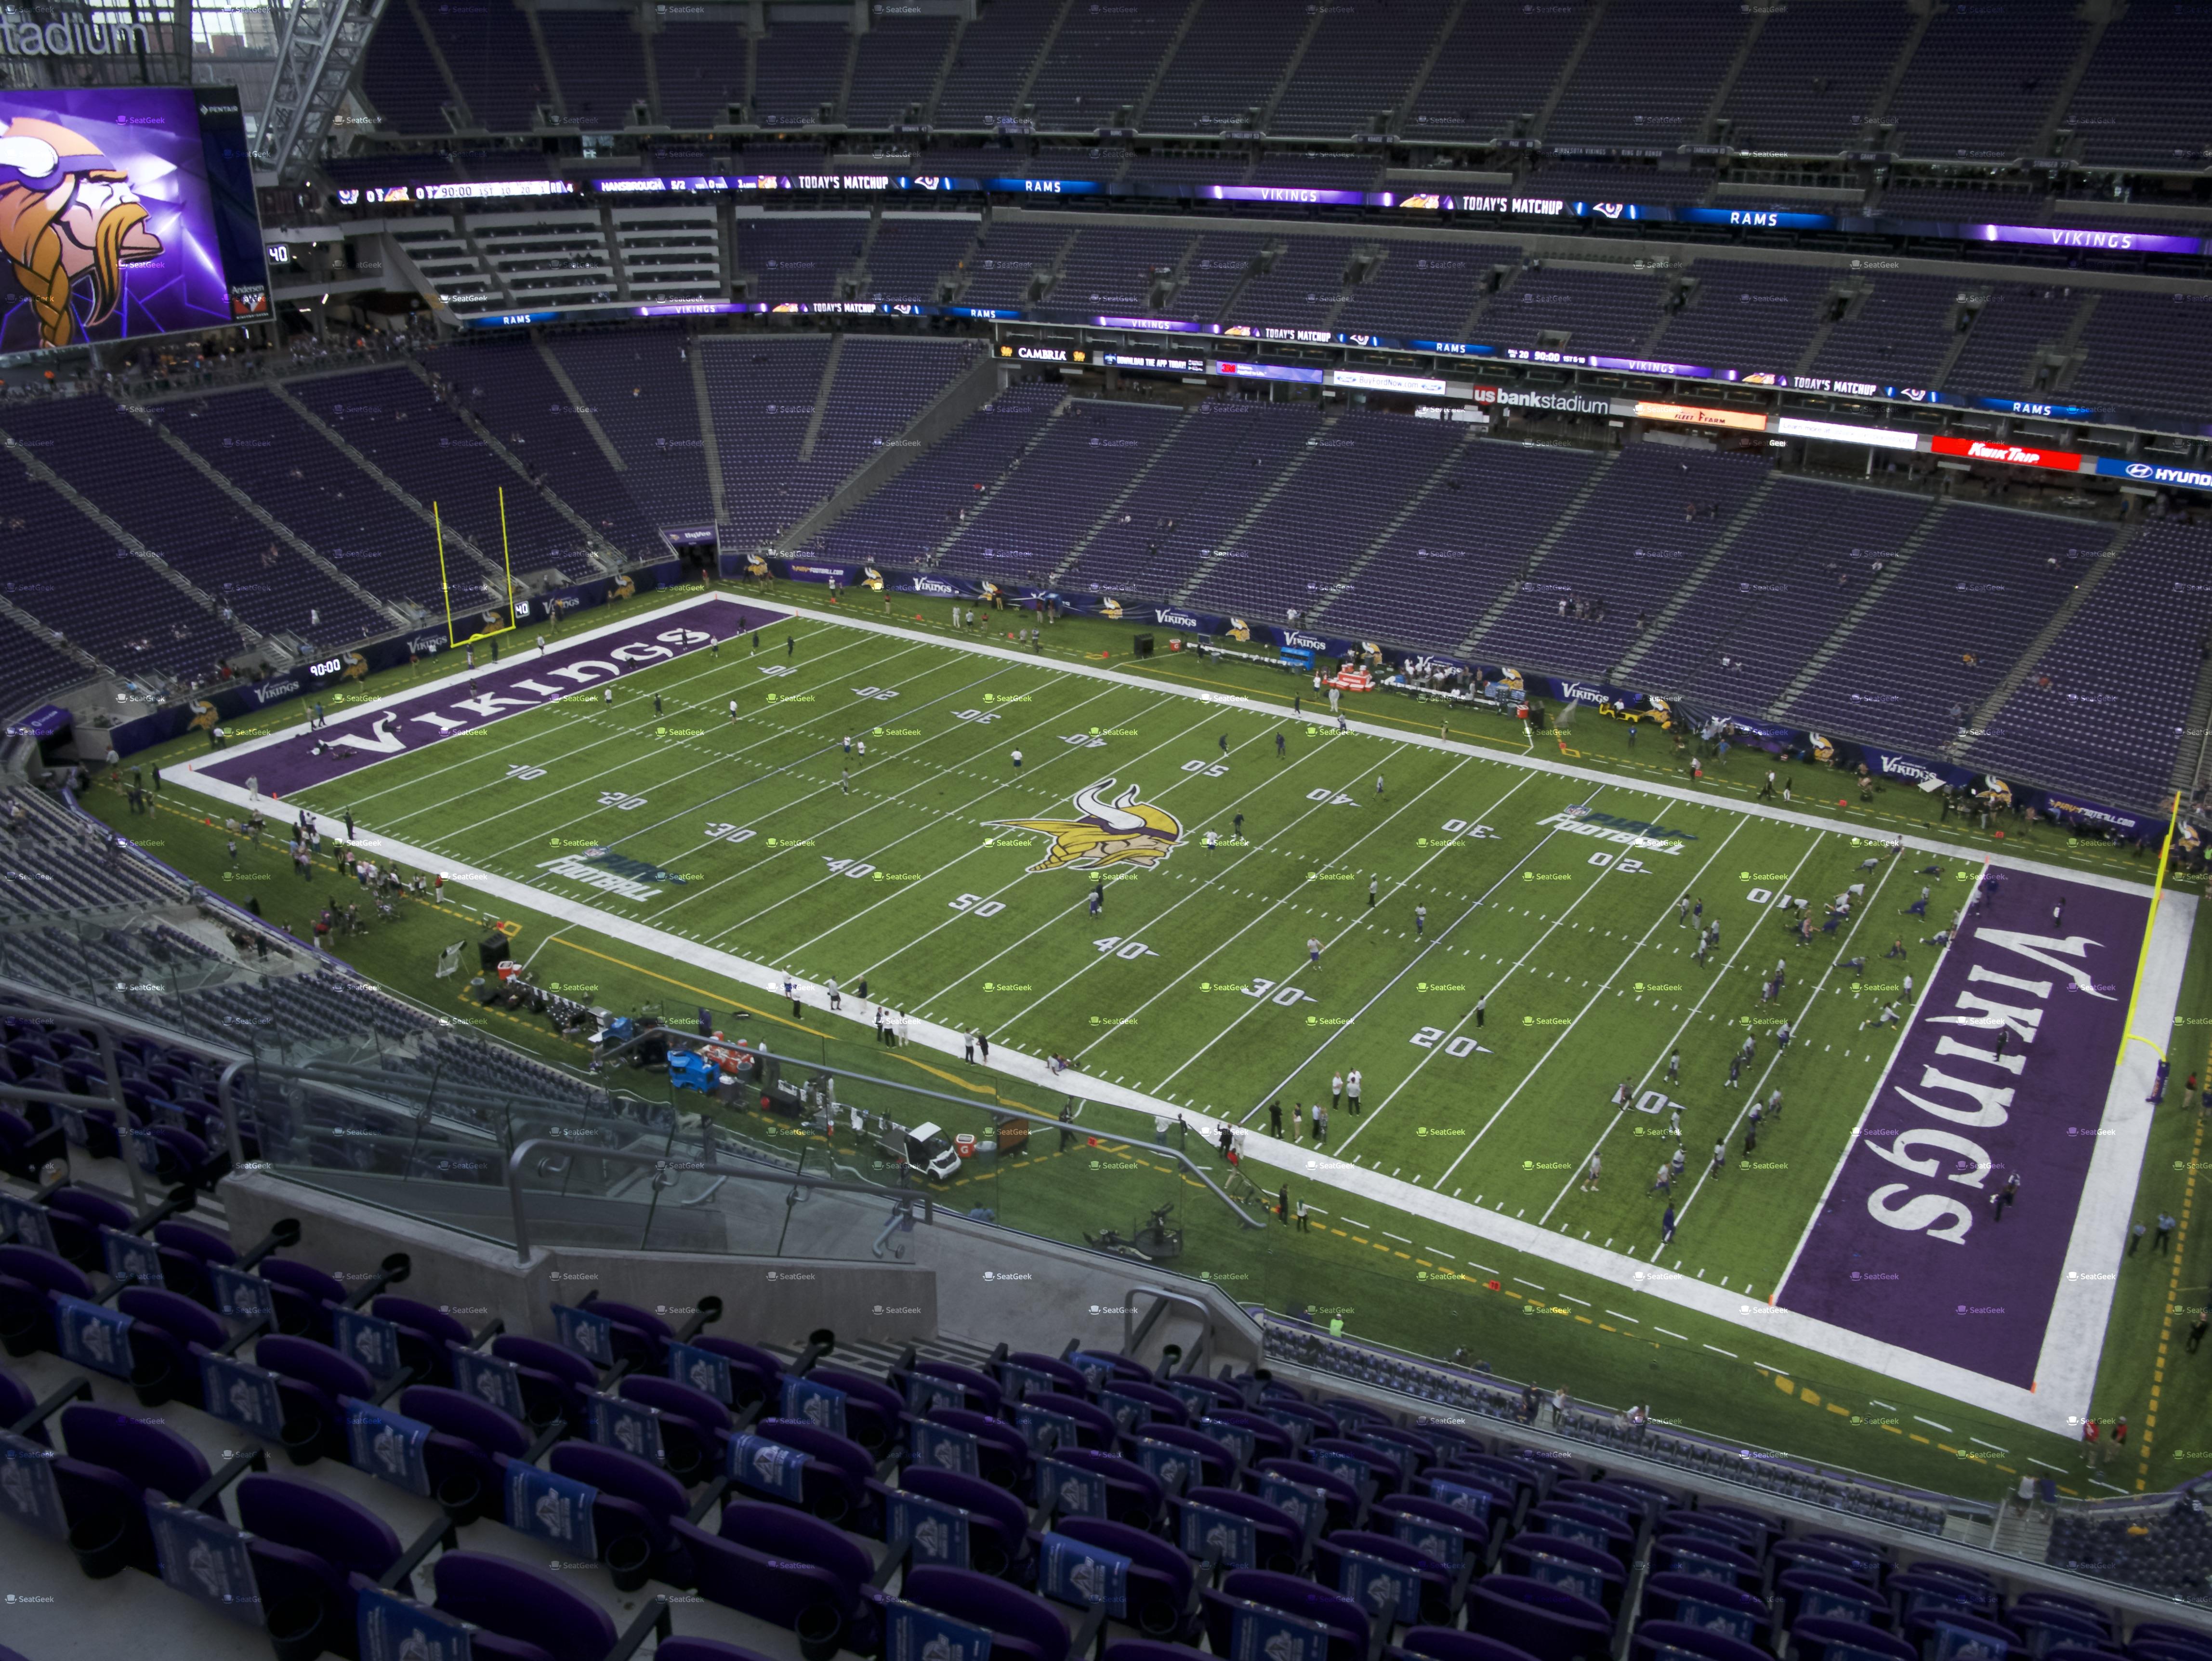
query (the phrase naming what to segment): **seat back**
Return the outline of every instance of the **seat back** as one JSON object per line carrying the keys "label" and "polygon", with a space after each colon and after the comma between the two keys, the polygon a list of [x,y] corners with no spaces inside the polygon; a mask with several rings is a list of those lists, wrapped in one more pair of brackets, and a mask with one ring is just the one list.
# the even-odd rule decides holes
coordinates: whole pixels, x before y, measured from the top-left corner
{"label": "seat back", "polygon": [[205,1307],[174,1292],[150,1287],[133,1286],[125,1287],[117,1297],[116,1308],[139,1323],[161,1329],[183,1344],[198,1343],[213,1350],[227,1342],[229,1335],[218,1318]]}
{"label": "seat back", "polygon": [[690,1503],[684,1486],[667,1472],[627,1451],[588,1442],[573,1440],[557,1444],[551,1451],[548,1467],[557,1475],[590,1484],[603,1492],[633,1501],[662,1520],[686,1515]]}
{"label": "seat back", "polygon": [[611,1621],[596,1601],[576,1593],[550,1574],[505,1558],[465,1551],[447,1553],[433,1568],[437,1609],[498,1634],[538,1645],[556,1661],[602,1661],[617,1636]]}
{"label": "seat back", "polygon": [[374,1377],[350,1358],[309,1339],[272,1333],[258,1340],[255,1349],[256,1364],[271,1372],[316,1386],[334,1400],[349,1396],[366,1400],[374,1397],[379,1386]]}
{"label": "seat back", "polygon": [[249,1532],[311,1553],[344,1571],[378,1580],[398,1559],[403,1548],[395,1532],[373,1511],[331,1488],[258,1472],[242,1478],[235,1488],[240,1525]]}
{"label": "seat back", "polygon": [[64,1409],[60,1418],[63,1437],[70,1458],[113,1472],[139,1489],[154,1491],[182,1503],[207,1482],[210,1471],[204,1457],[184,1437],[160,1423],[91,1404],[76,1404]]}
{"label": "seat back", "polygon": [[988,1628],[996,1634],[1014,1639],[1030,1646],[1041,1661],[1066,1661],[1070,1641],[1070,1630],[1049,1603],[987,1575],[936,1565],[909,1569],[902,1586],[907,1600]]}
{"label": "seat back", "polygon": [[532,1438],[527,1427],[473,1396],[442,1386],[415,1385],[402,1392],[400,1412],[431,1426],[434,1430],[471,1444],[487,1454],[520,1457],[527,1452]]}

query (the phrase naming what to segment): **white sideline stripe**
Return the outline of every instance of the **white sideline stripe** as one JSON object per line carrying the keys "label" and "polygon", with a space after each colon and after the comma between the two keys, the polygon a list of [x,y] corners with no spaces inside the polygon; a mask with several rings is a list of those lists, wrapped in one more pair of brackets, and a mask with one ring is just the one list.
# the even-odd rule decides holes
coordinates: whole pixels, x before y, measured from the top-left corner
{"label": "white sideline stripe", "polygon": [[[2115,1281],[2062,1281],[2036,1390],[2026,1390],[1794,1312],[1760,1305],[1757,1318],[1743,1317],[1738,1294],[1543,1228],[1253,1132],[1247,1153],[1277,1169],[1512,1250],[1540,1257],[1713,1319],[1933,1391],[1980,1409],[2071,1438],[2087,1409]],[[456,867],[442,855],[403,843],[378,842],[381,853],[502,901],[667,957],[771,996],[780,995],[784,973],[512,879]],[[2124,1230],[2106,1221],[2107,1239],[2084,1243],[2094,1212],[2128,1214],[2148,1135],[2149,1113],[2129,1114],[2126,1090],[2143,1109],[2154,1064],[2132,1044],[2112,1083],[2124,1134],[2099,1138],[2067,1264],[2070,1271],[2087,1262],[2116,1271]],[[2138,1002],[2136,1033],[2163,1046],[2170,1034],[2197,900],[2169,889],[2160,907]],[[949,648],[1127,684],[1282,720],[1284,712],[1251,699],[1144,682],[1096,666],[1054,662],[985,642],[922,637]],[[1351,721],[1365,734],[1602,785],[1622,786],[1615,775]],[[1906,848],[2052,875],[2071,884],[2148,896],[2149,885],[1908,836]],[[1658,796],[1808,829],[1867,837],[1867,827],[1753,804],[1736,804],[1656,782],[1635,782],[1634,788]],[[161,770],[167,782],[240,807],[251,804],[245,789],[202,776],[189,763]],[[1164,1104],[1147,1093],[1079,1074],[1088,1098],[1158,1116]],[[1000,1046],[1004,1072],[1041,1090],[1067,1090],[1042,1061]],[[702,595],[563,640],[568,644],[633,628],[694,605],[744,602],[738,596]],[[774,605],[795,617],[911,641],[913,632],[860,618],[829,615],[779,599]],[[949,1056],[961,1053],[961,1032],[932,1020],[913,1020],[913,1042]],[[465,672],[356,709],[356,715],[466,680]],[[231,746],[230,752],[246,752],[305,729],[299,727]],[[270,817],[289,823],[299,811],[279,802]],[[1220,1127],[1200,1122],[1192,1127],[1211,1135]]]}

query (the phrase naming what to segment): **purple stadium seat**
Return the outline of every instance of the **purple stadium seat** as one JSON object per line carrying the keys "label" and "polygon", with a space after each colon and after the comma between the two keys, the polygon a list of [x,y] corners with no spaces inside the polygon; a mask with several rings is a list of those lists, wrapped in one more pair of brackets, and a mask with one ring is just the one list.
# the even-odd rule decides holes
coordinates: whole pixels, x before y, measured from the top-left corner
{"label": "purple stadium seat", "polygon": [[1784,1539],[1775,1542],[1769,1555],[1778,1571],[1785,1571],[1793,1567],[1803,1567],[1853,1580],[1870,1591],[1879,1588],[1881,1582],[1880,1566],[1869,1557],[1810,1540]]}
{"label": "purple stadium seat", "polygon": [[1449,1622],[1455,1613],[1450,1602],[1455,1576],[1423,1552],[1390,1534],[1365,1530],[1346,1530],[1326,1535],[1316,1542],[1314,1561],[1316,1578],[1322,1585],[1342,1586],[1343,1554],[1352,1551],[1392,1562],[1417,1572],[1421,1581],[1420,1619],[1438,1623]]}
{"label": "purple stadium seat", "polygon": [[807,1643],[872,1654],[878,1630],[874,1607],[864,1595],[875,1567],[872,1556],[853,1538],[832,1525],[781,1506],[739,1500],[725,1504],[717,1532],[712,1535],[684,1520],[672,1524],[672,1534],[690,1552],[699,1593],[708,1600],[799,1635]]}
{"label": "purple stadium seat", "polygon": [[1055,1380],[1057,1392],[1079,1397],[1087,1397],[1090,1392],[1088,1382],[1080,1371],[1059,1358],[1032,1352],[1013,1352],[1005,1358],[1004,1366],[1019,1367],[1047,1375]]}
{"label": "purple stadium seat", "polygon": [[1613,1516],[1592,1507],[1552,1500],[1531,1507],[1524,1522],[1527,1529],[1603,1546],[1617,1558],[1625,1571],[1636,1556],[1637,1531],[1620,1524]]}
{"label": "purple stadium seat", "polygon": [[1796,1621],[1790,1628],[1791,1652],[1801,1661],[1824,1661],[1831,1646],[1846,1652],[1854,1650],[1892,1658],[1893,1661],[1918,1661],[1920,1648],[1881,1628],[1859,1621],[1814,1615]]}
{"label": "purple stadium seat", "polygon": [[1518,1574],[1494,1573],[1472,1584],[1467,1603],[1468,1630],[1515,1646],[1541,1661],[1601,1661],[1611,1653],[1612,1621],[1601,1605],[1557,1587]]}
{"label": "purple stadium seat", "polygon": [[978,1573],[930,1565],[910,1570],[903,1581],[903,1596],[909,1601],[961,1620],[988,1627],[994,1634],[993,1661],[1065,1661],[1069,1647],[1070,1631],[1053,1606],[1037,1597]]}
{"label": "purple stadium seat", "polygon": [[1139,1427],[1137,1438],[1161,1444],[1190,1456],[1188,1467],[1180,1486],[1199,1484],[1225,1486],[1233,1482],[1235,1474],[1234,1457],[1218,1442],[1205,1433],[1176,1426],[1154,1423]]}
{"label": "purple stadium seat", "polygon": [[1149,1532],[1100,1518],[1069,1517],[1056,1520],[1053,1531],[1085,1544],[1119,1554],[1131,1560],[1127,1578],[1128,1623],[1153,1638],[1182,1634],[1194,1578],[1193,1561],[1171,1542]]}
{"label": "purple stadium seat", "polygon": [[1356,1459],[1368,1471],[1373,1495],[1377,1498],[1399,1492],[1403,1481],[1393,1455],[1380,1451],[1366,1444],[1344,1436],[1324,1434],[1310,1439],[1305,1454],[1310,1461],[1317,1453],[1328,1453]]}
{"label": "purple stadium seat", "polygon": [[502,1504],[498,1461],[526,1455],[533,1439],[526,1427],[477,1398],[440,1386],[411,1385],[401,1394],[398,1411],[433,1427],[425,1449],[425,1460],[432,1490],[442,1508],[459,1518],[499,1514]]}
{"label": "purple stadium seat", "polygon": [[1139,1528],[1150,1528],[1160,1513],[1165,1500],[1164,1492],[1158,1480],[1135,1463],[1103,1451],[1086,1448],[1059,1449],[1050,1457],[1070,1466],[1094,1472],[1104,1480],[1109,1513],[1112,1519]]}
{"label": "purple stadium seat", "polygon": [[323,1457],[345,1458],[347,1447],[345,1397],[370,1400],[378,1394],[379,1382],[353,1359],[311,1339],[280,1334],[263,1335],[254,1346],[255,1364],[279,1376],[279,1389],[285,1409],[285,1448],[295,1463],[307,1463]]}
{"label": "purple stadium seat", "polygon": [[116,1308],[134,1320],[131,1340],[133,1363],[131,1384],[142,1404],[152,1408],[173,1398],[200,1406],[202,1399],[201,1373],[196,1349],[216,1350],[228,1342],[229,1335],[220,1319],[203,1305],[173,1290],[136,1285],[125,1287],[116,1298]]}
{"label": "purple stadium seat", "polygon": [[237,1489],[240,1525],[256,1537],[250,1543],[256,1583],[273,1636],[302,1646],[312,1637],[328,1649],[347,1653],[356,1629],[355,1602],[362,1585],[377,1582],[401,1555],[401,1543],[390,1528],[367,1507],[320,1486],[258,1474],[242,1478]]}
{"label": "purple stadium seat", "polygon": [[969,1512],[970,1566],[980,1572],[1005,1579],[1027,1562],[1029,1556],[1029,1508],[1017,1497],[983,1479],[910,1463],[901,1472],[898,1489]]}
{"label": "purple stadium seat", "polygon": [[1366,1514],[1366,1505],[1358,1489],[1345,1476],[1299,1459],[1270,1459],[1257,1461],[1253,1469],[1259,1475],[1273,1475],[1322,1491],[1328,1497],[1322,1530],[1325,1533],[1358,1526]]}
{"label": "purple stadium seat", "polygon": [[1290,1433],[1273,1421],[1256,1412],[1224,1409],[1209,1415],[1221,1422],[1249,1432],[1254,1439],[1254,1460],[1270,1457],[1297,1458],[1299,1451]]}
{"label": "purple stadium seat", "polygon": [[804,1475],[805,1508],[823,1519],[871,1533],[872,1503],[868,1488],[875,1471],[875,1458],[856,1443],[805,1421],[772,1417],[757,1421],[755,1433],[809,1456]]}
{"label": "purple stadium seat", "polygon": [[88,1300],[94,1296],[91,1284],[76,1267],[58,1256],[30,1246],[0,1244],[0,1343],[9,1355],[21,1356],[51,1348],[55,1341],[48,1295],[52,1293]]}
{"label": "purple stadium seat", "polygon": [[1372,1629],[1367,1614],[1353,1603],[1312,1581],[1292,1575],[1258,1569],[1237,1569],[1226,1575],[1218,1591],[1201,1589],[1201,1615],[1210,1646],[1218,1656],[1231,1653],[1235,1608],[1238,1601],[1247,1601],[1324,1625],[1329,1629],[1328,1661],[1362,1661],[1367,1653]]}
{"label": "purple stadium seat", "polygon": [[[911,1372],[959,1386],[964,1393],[964,1405],[989,1413],[996,1413],[1003,1396],[998,1383],[983,1371],[951,1363],[930,1360],[917,1360],[911,1369]],[[896,1372],[891,1377],[892,1384],[902,1386],[902,1375]]]}
{"label": "purple stadium seat", "polygon": [[1831,1568],[1803,1564],[1783,1569],[1774,1584],[1782,1598],[1784,1626],[1792,1627],[1808,1605],[1832,1616],[1848,1609],[1856,1612],[1850,1617],[1886,1629],[1892,1621],[1892,1608],[1875,1589]]}
{"label": "purple stadium seat", "polygon": [[[60,1419],[67,1456],[54,1461],[54,1473],[70,1528],[70,1542],[87,1573],[97,1579],[128,1566],[155,1573],[153,1541],[145,1515],[145,1496],[153,1492],[182,1504],[206,1484],[210,1472],[205,1460],[181,1435],[157,1422],[86,1403],[64,1408]],[[212,1515],[220,1511],[219,1500],[210,1500],[206,1506]]]}
{"label": "purple stadium seat", "polygon": [[452,1384],[452,1366],[448,1343],[468,1347],[473,1335],[465,1323],[442,1311],[415,1299],[382,1293],[370,1302],[370,1313],[393,1323],[399,1329],[400,1361],[422,1382],[442,1384]]}
{"label": "purple stadium seat", "polygon": [[654,1652],[655,1661],[769,1661],[768,1658],[757,1652],[717,1640],[692,1637],[678,1637],[662,1642]]}
{"label": "purple stadium seat", "polygon": [[844,1369],[817,1365],[805,1376],[812,1381],[845,1391],[848,1398],[845,1407],[846,1435],[880,1455],[902,1436],[906,1413],[904,1396],[880,1380]]}
{"label": "purple stadium seat", "polygon": [[[678,1585],[691,1585],[694,1567],[689,1551],[672,1532],[672,1524],[687,1518],[690,1500],[681,1482],[665,1471],[625,1451],[574,1439],[555,1445],[546,1463],[555,1475],[590,1484],[600,1494],[593,1520],[600,1559],[624,1581],[623,1590],[633,1590],[648,1576]],[[638,1541],[637,1551],[626,1550],[622,1544],[626,1536]]]}
{"label": "purple stadium seat", "polygon": [[741,1408],[757,1399],[779,1403],[782,1364],[769,1353],[738,1342],[702,1334],[691,1341],[694,1347],[720,1356],[729,1362],[733,1405]]}
{"label": "purple stadium seat", "polygon": [[1196,1505],[1241,1517],[1253,1524],[1255,1537],[1255,1553],[1258,1567],[1281,1571],[1296,1570],[1304,1561],[1306,1542],[1303,1534],[1285,1512],[1256,1496],[1231,1488],[1196,1487],[1187,1490],[1172,1506],[1176,1518],[1172,1536],[1181,1539],[1182,1512],[1186,1506]]}
{"label": "purple stadium seat", "polygon": [[612,1322],[615,1360],[631,1360],[650,1373],[664,1370],[666,1346],[674,1335],[667,1323],[653,1313],[634,1305],[593,1298],[587,1305],[591,1311]]}
{"label": "purple stadium seat", "polygon": [[1556,1582],[1566,1578],[1557,1566],[1563,1565],[1580,1580],[1595,1578],[1602,1591],[1593,1601],[1602,1603],[1610,1615],[1618,1615],[1626,1587],[1627,1571],[1611,1550],[1570,1537],[1526,1529],[1508,1539],[1501,1548],[1498,1563],[1504,1572]]}
{"label": "purple stadium seat", "polygon": [[331,1332],[331,1308],[346,1303],[348,1295],[343,1285],[329,1275],[295,1260],[270,1257],[258,1266],[258,1274],[272,1286],[272,1299],[278,1331],[328,1342]]}
{"label": "purple stadium seat", "polygon": [[1680,1621],[1696,1624],[1711,1624],[1699,1614],[1680,1612],[1684,1601],[1727,1609],[1747,1621],[1753,1630],[1746,1641],[1765,1644],[1771,1619],[1770,1606],[1764,1597],[1692,1575],[1662,1573],[1650,1575],[1644,1586],[1639,1618],[1644,1621]]}
{"label": "purple stadium seat", "polygon": [[494,1357],[516,1365],[526,1415],[534,1425],[549,1426],[556,1418],[565,1421],[572,1433],[580,1433],[586,1422],[585,1396],[599,1388],[599,1371],[591,1362],[574,1352],[546,1341],[514,1334],[503,1334],[493,1338],[489,1351]]}
{"label": "purple stadium seat", "polygon": [[1500,1640],[1450,1628],[1418,1627],[1407,1632],[1392,1654],[1395,1658],[1420,1657],[1431,1661],[1534,1661],[1529,1653]]}
{"label": "purple stadium seat", "polygon": [[1729,1583],[1745,1591],[1753,1591],[1764,1585],[1765,1571],[1761,1564],[1747,1552],[1723,1543],[1717,1536],[1664,1534],[1652,1542],[1651,1564],[1654,1572],[1678,1571],[1714,1578],[1730,1576]]}
{"label": "purple stadium seat", "polygon": [[1096,1450],[1110,1450],[1119,1444],[1121,1431],[1112,1416],[1082,1395],[1042,1390],[1033,1388],[1024,1396],[1022,1404],[1059,1414],[1074,1421],[1081,1447]]}
{"label": "purple stadium seat", "polygon": [[933,1408],[924,1415],[929,1422],[967,1433],[979,1440],[979,1473],[998,1486],[1026,1494],[1030,1460],[1027,1445],[1015,1428],[994,1415],[968,1409]]}
{"label": "purple stadium seat", "polygon": [[[0,1368],[0,1427],[10,1427],[33,1411],[37,1405],[37,1400],[29,1387],[12,1373]],[[27,1433],[30,1439],[44,1444],[48,1440],[45,1425],[33,1426]]]}
{"label": "purple stadium seat", "polygon": [[1670,1620],[1645,1621],[1638,1626],[1631,1654],[1640,1661],[1653,1661],[1656,1657],[1670,1661],[1678,1654],[1704,1658],[1705,1661],[1765,1661],[1771,1651],[1703,1627]]}
{"label": "purple stadium seat", "polygon": [[437,1609],[495,1635],[535,1646],[553,1661],[601,1661],[617,1638],[613,1623],[598,1603],[575,1591],[549,1573],[507,1559],[461,1550],[440,1557],[433,1571]]}
{"label": "purple stadium seat", "polygon": [[672,1473],[688,1485],[704,1480],[720,1465],[723,1441],[732,1422],[728,1409],[711,1396],[674,1380],[644,1373],[634,1373],[621,1378],[616,1390],[622,1398],[655,1409],[660,1414],[664,1457]]}

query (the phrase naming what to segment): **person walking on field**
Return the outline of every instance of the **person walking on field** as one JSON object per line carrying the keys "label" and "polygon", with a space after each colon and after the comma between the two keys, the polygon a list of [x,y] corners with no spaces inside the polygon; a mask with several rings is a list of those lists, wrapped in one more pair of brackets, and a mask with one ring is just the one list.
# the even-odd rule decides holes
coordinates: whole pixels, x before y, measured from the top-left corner
{"label": "person walking on field", "polygon": [[1348,1072],[1346,1083],[1347,1108],[1355,1117],[1361,1113],[1362,1076],[1358,1068],[1355,1068]]}
{"label": "person walking on field", "polygon": [[1341,1073],[1332,1075],[1331,1086],[1331,1107],[1340,1105],[1345,1090],[1345,1080]]}
{"label": "person walking on field", "polygon": [[1601,1159],[1600,1155],[1593,1153],[1590,1158],[1581,1183],[1583,1192],[1598,1192],[1601,1171]]}

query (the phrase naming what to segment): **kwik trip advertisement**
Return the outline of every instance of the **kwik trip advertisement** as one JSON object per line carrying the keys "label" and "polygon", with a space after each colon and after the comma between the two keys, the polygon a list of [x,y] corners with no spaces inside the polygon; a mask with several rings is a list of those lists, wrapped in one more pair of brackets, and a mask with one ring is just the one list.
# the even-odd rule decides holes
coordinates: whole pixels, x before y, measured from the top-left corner
{"label": "kwik trip advertisement", "polygon": [[[242,114],[236,90],[224,88],[86,88],[0,91],[0,353],[17,353],[218,326],[268,317],[270,303]],[[46,46],[45,33],[30,23],[0,18],[9,56]]]}

